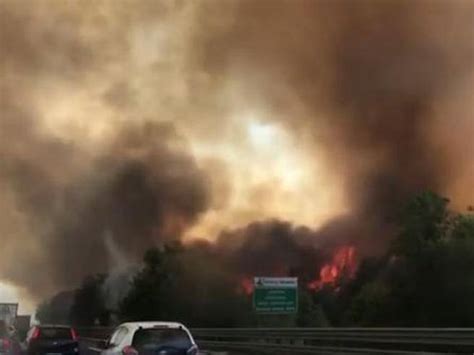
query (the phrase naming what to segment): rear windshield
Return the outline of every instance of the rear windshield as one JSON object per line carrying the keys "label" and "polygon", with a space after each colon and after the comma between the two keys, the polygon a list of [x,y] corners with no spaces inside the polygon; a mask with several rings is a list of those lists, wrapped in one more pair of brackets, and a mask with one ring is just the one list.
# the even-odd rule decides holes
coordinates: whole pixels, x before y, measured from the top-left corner
{"label": "rear windshield", "polygon": [[47,327],[43,328],[43,326],[40,330],[39,338],[42,339],[72,339],[72,336],[70,328],[58,327]]}
{"label": "rear windshield", "polygon": [[188,350],[192,345],[191,340],[187,332],[182,329],[158,328],[151,329],[142,329],[135,332],[132,343],[132,346],[139,351],[156,350],[167,347]]}

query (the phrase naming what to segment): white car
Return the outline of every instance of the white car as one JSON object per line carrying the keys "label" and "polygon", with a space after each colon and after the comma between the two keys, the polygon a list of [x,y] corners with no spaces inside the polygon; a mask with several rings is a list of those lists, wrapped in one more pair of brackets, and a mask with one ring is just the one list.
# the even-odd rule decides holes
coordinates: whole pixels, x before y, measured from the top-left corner
{"label": "white car", "polygon": [[116,328],[107,342],[106,347],[101,353],[101,355],[198,355],[198,348],[189,330],[183,324],[174,322],[130,322],[122,324]]}

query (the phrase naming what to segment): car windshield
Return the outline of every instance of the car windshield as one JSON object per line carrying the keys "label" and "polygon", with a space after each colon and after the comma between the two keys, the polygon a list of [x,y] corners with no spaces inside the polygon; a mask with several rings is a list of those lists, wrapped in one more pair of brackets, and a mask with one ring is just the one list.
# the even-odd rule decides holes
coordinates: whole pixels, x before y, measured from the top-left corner
{"label": "car windshield", "polygon": [[152,329],[142,329],[135,332],[132,343],[132,346],[139,351],[154,350],[169,347],[180,349],[189,349],[192,345],[191,339],[185,330],[181,329],[159,328],[154,328]]}
{"label": "car windshield", "polygon": [[72,339],[72,334],[70,329],[69,328],[59,327],[46,327],[40,329],[39,338],[42,339]]}

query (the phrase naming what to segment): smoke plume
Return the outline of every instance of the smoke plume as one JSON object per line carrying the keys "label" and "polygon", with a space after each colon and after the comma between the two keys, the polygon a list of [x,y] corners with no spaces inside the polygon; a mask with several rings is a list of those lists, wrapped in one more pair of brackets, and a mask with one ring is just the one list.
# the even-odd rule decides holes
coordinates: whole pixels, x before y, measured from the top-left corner
{"label": "smoke plume", "polygon": [[[344,177],[343,188],[352,212],[374,224],[384,222],[393,215],[394,209],[411,194],[424,189],[453,193],[454,184],[464,185],[463,193],[453,197],[466,203],[473,196],[468,187],[472,182],[472,158],[468,164],[465,158],[473,148],[472,143],[463,143],[473,131],[472,102],[472,86],[468,88],[473,76],[474,32],[474,5],[461,1],[410,2],[406,1],[303,1],[262,2],[238,1],[229,6],[226,24],[205,22],[207,12],[203,14],[203,24],[206,28],[206,49],[200,56],[200,64],[215,75],[223,72],[236,80],[245,75],[244,90],[250,99],[258,100],[255,104],[264,106],[271,120],[278,120],[301,137],[309,136],[313,151],[323,150],[326,166]],[[451,112],[445,104],[457,96],[455,111]]]}
{"label": "smoke plume", "polygon": [[390,238],[389,222],[400,203],[418,190],[433,189],[451,197],[459,209],[473,202],[473,144],[474,4],[464,1],[246,1],[130,1],[66,2],[58,0],[26,1],[3,0],[0,4],[1,97],[0,108],[0,240],[2,247],[0,277],[39,297],[58,289],[75,286],[86,274],[115,269],[138,260],[146,249],[172,239],[207,238],[237,273],[262,273],[283,274],[326,262],[338,241],[357,245],[364,253],[382,249]]}

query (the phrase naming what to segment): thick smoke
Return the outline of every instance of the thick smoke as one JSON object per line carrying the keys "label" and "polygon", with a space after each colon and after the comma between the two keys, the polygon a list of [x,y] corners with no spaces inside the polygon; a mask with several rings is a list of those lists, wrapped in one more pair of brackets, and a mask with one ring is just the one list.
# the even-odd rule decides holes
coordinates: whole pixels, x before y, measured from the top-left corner
{"label": "thick smoke", "polygon": [[[1,269],[5,277],[16,280],[21,277],[21,283],[32,288],[47,286],[73,286],[84,276],[85,272],[102,271],[121,265],[121,261],[114,258],[113,248],[117,249],[129,260],[138,260],[147,248],[179,237],[207,207],[209,198],[206,178],[189,156],[182,152],[171,150],[168,146],[170,132],[168,127],[149,125],[142,127],[127,127],[124,134],[119,134],[113,146],[91,161],[90,166],[79,174],[71,176],[66,170],[67,181],[63,183],[56,181],[54,175],[63,173],[43,171],[49,166],[52,170],[63,169],[81,152],[78,147],[68,147],[48,141],[26,143],[36,152],[29,160],[11,155],[3,156],[2,182],[8,191],[14,191],[15,203],[18,209],[27,216],[32,235],[30,239],[35,242],[35,250],[28,252],[28,240],[15,238],[9,241],[7,234],[4,243],[10,250],[9,256],[3,260],[5,267]],[[26,273],[17,276],[14,270],[28,270],[35,267],[41,273]],[[50,144],[54,150],[47,155],[40,154]],[[28,142],[23,134],[16,134],[15,139]],[[49,163],[50,153],[55,161]]]}
{"label": "thick smoke", "polygon": [[314,271],[322,258],[315,242],[317,240],[315,232],[305,227],[294,227],[289,223],[274,220],[265,222],[255,222],[241,229],[223,232],[219,237],[216,243],[220,255],[225,255],[225,259],[236,272],[241,275],[271,275],[275,276],[302,275],[302,272]]}
{"label": "thick smoke", "polygon": [[[2,250],[0,279],[10,280],[38,298],[53,291],[76,286],[85,275],[123,267],[123,261],[132,262],[139,260],[147,248],[181,236],[208,207],[210,200],[209,180],[190,154],[186,142],[175,129],[166,110],[141,113],[134,108],[134,92],[120,81],[124,68],[123,56],[130,56],[130,43],[121,40],[131,29],[126,26],[132,15],[114,7],[114,15],[107,17],[110,3],[84,5],[56,1],[24,2],[4,1],[1,5],[1,49],[0,192],[2,196],[0,227]],[[135,10],[138,20],[154,12],[158,19],[167,6],[148,3]],[[118,261],[117,252],[124,258]]]}
{"label": "thick smoke", "polygon": [[343,234],[348,230],[357,226],[348,218],[340,218],[317,230],[302,226],[294,225],[288,222],[273,220],[254,222],[242,228],[223,231],[216,240],[215,249],[219,255],[223,255],[225,260],[236,273],[243,275],[269,275],[278,276],[295,275],[313,277],[319,270],[321,264],[331,258],[336,247],[342,244],[357,243]]}
{"label": "thick smoke", "polygon": [[[472,100],[472,85],[468,87],[474,72],[474,5],[463,1],[269,1],[265,2],[237,1],[230,5],[224,21],[208,23],[205,11],[202,22],[206,29],[206,51],[201,52],[201,65],[213,75],[225,73],[238,81],[240,76],[245,76],[244,90],[253,104],[264,106],[272,120],[279,120],[302,137],[309,135],[315,151],[322,150],[331,170],[344,177],[344,187],[352,212],[374,226],[386,223],[406,197],[426,188],[446,193],[453,192],[453,184],[465,185],[453,198],[466,202],[472,198],[472,158],[464,159],[473,149],[472,144],[458,144],[457,140],[466,140],[473,133]],[[444,107],[453,95],[460,95],[456,100],[457,111],[451,112]]]}
{"label": "thick smoke", "polygon": [[[406,196],[423,189],[434,189],[452,197],[462,207],[473,201],[473,123],[474,4],[463,1],[206,1],[202,2],[132,1],[65,2],[60,0],[26,1],[3,0],[0,4],[1,95],[0,100],[0,241],[2,245],[0,276],[40,296],[76,284],[85,274],[119,268],[138,259],[146,248],[185,235],[195,226],[203,238],[217,238],[215,247],[238,273],[291,273],[328,259],[327,251],[340,241],[374,248],[390,239],[387,223]],[[256,142],[263,136],[272,144],[249,143],[248,125],[254,128]],[[345,206],[331,197],[341,195]],[[349,214],[328,222],[328,217]],[[272,222],[251,222],[276,217]],[[304,227],[291,227],[303,223],[315,223]],[[219,233],[229,225],[232,231]]]}

